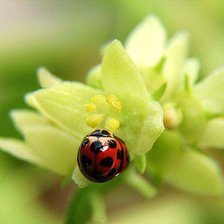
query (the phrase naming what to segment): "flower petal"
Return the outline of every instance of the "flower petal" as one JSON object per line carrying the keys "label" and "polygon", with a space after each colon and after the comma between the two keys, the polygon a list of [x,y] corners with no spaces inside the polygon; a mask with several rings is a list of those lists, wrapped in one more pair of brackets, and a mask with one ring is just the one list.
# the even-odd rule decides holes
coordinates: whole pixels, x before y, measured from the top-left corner
{"label": "flower petal", "polygon": [[31,162],[32,163],[38,163],[39,159],[34,155],[33,154],[30,148],[23,142],[19,140],[11,138],[0,138],[0,146],[1,150],[14,156],[20,159]]}
{"label": "flower petal", "polygon": [[93,88],[102,89],[101,72],[102,74],[101,70],[101,66],[100,65],[96,65],[95,67],[90,70],[87,76],[87,85],[93,87]]}
{"label": "flower petal", "polygon": [[87,126],[86,121],[87,114],[84,108],[84,105],[89,102],[91,97],[96,94],[99,94],[99,91],[79,83],[64,82],[63,84],[53,87],[35,92],[28,97],[28,102],[31,102],[32,106],[33,106],[47,117],[51,121],[56,124],[81,141],[82,138],[92,130],[92,129]]}
{"label": "flower petal", "polygon": [[223,136],[224,130],[224,119],[222,118],[216,118],[209,121],[208,122],[201,137],[199,141],[199,145],[203,148],[211,148],[224,149],[224,140]]}
{"label": "flower petal", "polygon": [[176,34],[175,35],[170,41],[167,47],[167,49],[165,55],[165,62],[163,67],[162,72],[166,78],[167,86],[166,91],[163,97],[162,96],[162,101],[165,101],[171,97],[183,84],[184,83],[183,68],[187,54],[188,50],[188,34],[183,31]]}
{"label": "flower petal", "polygon": [[159,104],[153,101],[151,102],[141,107],[140,106],[141,110],[129,111],[124,112],[124,119],[117,133],[118,136],[125,141],[128,148],[129,152],[139,155],[142,155],[149,151],[156,140],[160,136],[164,129],[163,122],[163,113],[161,108]]}
{"label": "flower petal", "polygon": [[139,155],[147,152],[164,129],[162,116],[163,116],[162,110],[159,104],[151,100],[142,79],[138,74],[135,67],[126,53],[119,41],[114,41],[108,48],[105,54],[102,66],[102,80],[105,91],[116,95],[120,99],[122,104],[121,121],[121,125],[117,134],[127,143],[129,150]]}
{"label": "flower petal", "polygon": [[180,125],[179,129],[181,132],[185,137],[189,143],[193,144],[197,143],[198,139],[200,139],[202,133],[203,133],[205,126],[207,122],[207,117],[202,106],[200,101],[192,94],[188,94],[186,93],[184,94],[180,94],[178,100],[178,106],[181,110],[182,114],[182,121]]}
{"label": "flower petal", "polygon": [[194,58],[189,58],[191,59],[187,59],[187,60],[184,67],[184,75],[187,75],[189,79],[190,84],[192,84],[196,82],[198,78],[200,67],[200,65],[198,59]]}
{"label": "flower petal", "polygon": [[202,103],[206,111],[210,113],[219,114],[224,114],[224,102],[223,98],[224,90],[224,66],[223,66],[213,72],[212,74],[208,76],[195,87],[195,92],[197,96]]}
{"label": "flower petal", "polygon": [[31,125],[48,125],[48,123],[46,119],[42,116],[40,115],[36,112],[29,110],[24,109],[22,110],[13,110],[10,114],[11,117],[18,131],[21,131],[19,132],[23,133],[24,128]]}
{"label": "flower petal", "polygon": [[163,26],[157,17],[156,17],[152,15],[147,17],[146,18],[143,22],[139,24],[129,36],[125,45],[128,53],[136,65],[142,67],[148,66],[152,66],[158,63],[161,57],[163,52],[166,39],[166,34],[165,30]]}
{"label": "flower petal", "polygon": [[[108,47],[106,51],[103,59],[102,68],[102,81],[105,91],[115,94],[122,99],[125,99],[125,97],[132,98],[135,100],[141,99],[148,98],[148,93],[142,78],[138,73],[137,69],[125,51],[121,44],[118,40],[114,40]],[[149,99],[145,99],[146,101]]]}
{"label": "flower petal", "polygon": [[214,160],[210,158],[206,155],[201,152],[186,147],[180,136],[174,132],[170,132],[167,131],[160,137],[160,141],[157,141],[149,155],[150,159],[150,163],[152,168],[151,170],[154,174],[159,175],[167,182],[173,185],[178,188],[194,193],[205,195],[221,195],[224,191],[224,184],[222,174],[220,169]]}
{"label": "flower petal", "polygon": [[195,193],[206,195],[219,195],[224,193],[224,188],[222,175],[221,171],[214,160],[213,160],[204,154],[191,149],[187,149],[186,151],[177,156],[174,161],[170,161],[168,166],[164,174],[164,178],[170,183],[179,188]]}
{"label": "flower petal", "polygon": [[71,136],[59,129],[54,127],[44,125],[32,125],[24,128],[23,132],[24,132],[26,144],[29,146],[33,154],[34,155],[41,159],[45,166],[47,168],[57,173],[64,175],[70,175],[75,166],[77,158],[77,153],[79,146],[80,142],[76,140]]}
{"label": "flower petal", "polygon": [[62,83],[63,81],[49,72],[48,70],[42,67],[40,67],[37,72],[39,82],[42,88],[46,88]]}
{"label": "flower petal", "polygon": [[[132,149],[136,148],[132,151],[139,155],[145,154],[145,153],[149,151],[159,136],[160,136],[164,129],[163,122],[163,113],[161,108],[159,104],[153,101],[151,101],[145,109],[144,108],[145,116],[143,116],[143,123],[137,124],[135,124],[136,130],[132,132],[134,134],[126,137],[129,139],[130,145],[132,145]],[[127,126],[132,127],[132,122],[135,123],[139,123],[139,120],[141,120],[141,113],[139,119],[134,121],[135,117],[134,115],[131,121]]]}
{"label": "flower petal", "polygon": [[35,112],[27,110],[16,110],[11,113],[11,115],[17,128],[25,137],[30,147],[29,151],[31,151],[34,156],[40,160],[39,165],[49,169],[60,174],[68,175],[72,168],[76,163],[76,156],[78,147],[80,143],[64,132],[50,125],[44,117]]}

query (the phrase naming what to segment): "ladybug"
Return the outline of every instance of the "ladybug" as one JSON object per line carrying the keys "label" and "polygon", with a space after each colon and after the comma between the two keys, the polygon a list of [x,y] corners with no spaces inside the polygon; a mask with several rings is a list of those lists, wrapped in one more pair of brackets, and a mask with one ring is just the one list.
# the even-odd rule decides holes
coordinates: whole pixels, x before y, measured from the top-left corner
{"label": "ladybug", "polygon": [[119,174],[126,169],[129,163],[129,157],[125,143],[120,139],[112,134],[108,130],[102,129],[100,130],[96,130],[90,134],[85,137],[84,138],[79,148],[77,159],[80,170],[85,177],[90,180],[94,182],[105,182],[110,180]]}

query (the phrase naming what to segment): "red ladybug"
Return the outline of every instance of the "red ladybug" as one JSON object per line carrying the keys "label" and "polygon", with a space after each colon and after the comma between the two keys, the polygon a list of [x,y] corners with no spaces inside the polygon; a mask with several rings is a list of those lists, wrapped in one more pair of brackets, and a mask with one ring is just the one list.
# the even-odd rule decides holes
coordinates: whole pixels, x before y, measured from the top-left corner
{"label": "red ladybug", "polygon": [[97,130],[86,136],[82,142],[80,146],[77,159],[79,167],[83,175],[90,180],[96,182],[105,182],[110,180],[119,174],[124,170],[125,170],[128,165],[129,161],[129,157],[127,151],[126,145],[122,140],[112,134],[108,130],[100,129],[102,130]]}

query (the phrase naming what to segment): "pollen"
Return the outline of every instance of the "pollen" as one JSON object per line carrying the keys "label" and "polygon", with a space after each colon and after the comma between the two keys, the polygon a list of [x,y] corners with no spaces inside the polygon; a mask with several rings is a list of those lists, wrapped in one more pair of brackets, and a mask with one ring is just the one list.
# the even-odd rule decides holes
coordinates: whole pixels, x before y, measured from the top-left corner
{"label": "pollen", "polygon": [[114,108],[116,112],[121,112],[122,108],[122,104],[118,98],[114,95],[108,95],[107,98],[108,103]]}
{"label": "pollen", "polygon": [[96,104],[92,103],[89,103],[84,105],[86,112],[91,112],[95,110],[96,108]]}
{"label": "pollen", "polygon": [[121,102],[117,96],[113,95],[108,95],[96,94],[98,95],[93,95],[88,103],[84,105],[84,107],[87,113],[86,122],[89,127],[96,128],[105,128],[109,130],[114,133],[120,126],[120,122],[117,118],[119,117],[117,113],[120,113],[122,109],[122,105]]}
{"label": "pollen", "polygon": [[103,115],[101,114],[91,114],[87,116],[86,121],[88,126],[94,128],[99,126],[103,119]]}
{"label": "pollen", "polygon": [[120,126],[120,124],[119,120],[118,120],[114,118],[109,118],[106,122],[105,126],[107,127],[105,128],[109,130],[113,133],[115,133]]}
{"label": "pollen", "polygon": [[104,95],[98,94],[100,95],[94,95],[91,99],[92,102],[97,105],[99,104],[103,104],[107,103],[107,99]]}

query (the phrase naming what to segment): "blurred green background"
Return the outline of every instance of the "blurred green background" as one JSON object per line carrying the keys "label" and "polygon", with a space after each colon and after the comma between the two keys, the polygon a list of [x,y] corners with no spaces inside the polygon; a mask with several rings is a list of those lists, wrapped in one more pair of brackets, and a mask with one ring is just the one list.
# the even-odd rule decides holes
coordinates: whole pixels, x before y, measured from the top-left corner
{"label": "blurred green background", "polygon": [[[11,109],[26,107],[23,100],[24,94],[38,88],[36,77],[36,71],[39,66],[45,66],[53,73],[65,79],[84,81],[87,71],[100,61],[100,49],[107,41],[115,38],[124,41],[132,29],[147,15],[152,13],[160,17],[170,35],[181,29],[189,30],[191,38],[191,45],[190,54],[199,58],[202,65],[201,76],[206,75],[216,67],[223,63],[224,41],[224,2],[220,0],[206,0],[202,1],[192,0],[147,0],[143,1],[135,0],[112,0],[104,1],[86,0],[64,1],[42,0],[38,1],[30,0],[0,0],[0,113],[0,136],[18,136],[11,122],[8,114]],[[0,157],[0,223],[63,223],[63,216],[73,188],[73,183],[64,189],[59,186],[60,178],[10,157],[1,152]],[[224,223],[224,199],[197,198],[169,190],[162,192],[160,197],[149,201],[142,198],[130,190],[118,189],[119,196],[123,192],[122,196],[118,200],[114,192],[105,196],[109,217],[109,223],[135,223],[140,219],[144,223],[160,224],[165,223],[194,223]],[[129,208],[132,212],[130,216]]]}

